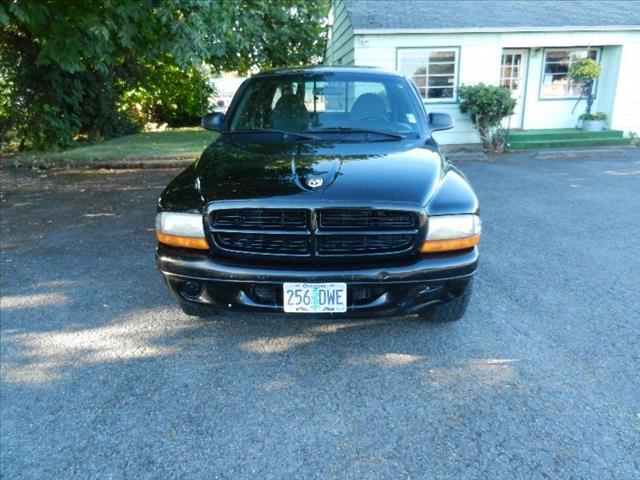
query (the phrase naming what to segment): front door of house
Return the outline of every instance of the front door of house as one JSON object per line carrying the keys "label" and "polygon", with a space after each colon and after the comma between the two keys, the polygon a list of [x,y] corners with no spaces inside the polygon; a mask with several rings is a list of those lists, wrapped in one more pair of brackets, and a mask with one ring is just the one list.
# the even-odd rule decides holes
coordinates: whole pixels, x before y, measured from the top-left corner
{"label": "front door of house", "polygon": [[503,49],[501,65],[500,82],[500,86],[507,88],[511,91],[511,95],[517,102],[514,113],[511,117],[504,120],[503,125],[504,128],[518,129],[523,127],[524,104],[525,100],[526,74],[528,51],[527,49]]}

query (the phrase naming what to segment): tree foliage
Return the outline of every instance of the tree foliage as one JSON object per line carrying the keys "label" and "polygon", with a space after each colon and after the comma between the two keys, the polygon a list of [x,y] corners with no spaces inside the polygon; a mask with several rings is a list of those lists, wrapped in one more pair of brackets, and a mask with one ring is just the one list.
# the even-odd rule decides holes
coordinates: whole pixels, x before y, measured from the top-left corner
{"label": "tree foliage", "polygon": [[329,0],[242,0],[230,1],[220,0],[226,10],[210,40],[214,48],[208,51],[205,59],[212,65],[217,66],[222,70],[234,70],[243,73],[254,67],[261,69],[312,63],[320,60],[324,50],[326,35],[326,17],[329,6]]}
{"label": "tree foliage", "polygon": [[164,61],[159,60],[151,64],[141,65],[139,74],[135,76],[135,81],[131,81],[119,102],[120,109],[130,115],[138,125],[143,125],[148,122],[166,123],[171,127],[178,127],[198,124],[206,101],[214,92],[213,88],[209,85],[202,72],[195,68],[182,70],[171,61],[171,56]]}
{"label": "tree foliage", "polygon": [[578,60],[578,61],[572,64],[569,74],[572,79],[581,82],[593,82],[600,76],[601,70],[600,64],[594,60],[589,58]]}
{"label": "tree foliage", "polygon": [[587,116],[591,115],[591,109],[594,101],[593,92],[593,85],[595,81],[601,74],[601,65],[593,59],[585,58],[573,63],[568,74],[572,80],[583,83],[581,94],[574,107],[574,111],[583,96],[587,96],[587,103],[585,113]]}
{"label": "tree foliage", "polygon": [[513,114],[516,104],[516,100],[512,98],[509,90],[502,87],[480,84],[472,86],[461,86],[459,90],[460,102],[459,108],[462,113],[468,113],[474,125],[478,130],[485,151],[502,152],[505,147],[505,142],[501,127],[501,123],[503,119]]}
{"label": "tree foliage", "polygon": [[10,100],[0,102],[0,142],[9,129],[15,137],[36,148],[54,148],[67,146],[80,132],[94,139],[129,132],[133,124],[129,115],[134,102],[157,120],[180,124],[196,111],[194,100],[200,101],[200,92],[186,95],[192,88],[203,86],[202,67],[205,63],[214,71],[233,70],[245,72],[251,69],[313,62],[321,56],[324,44],[328,0],[309,2],[304,0],[87,0],[82,2],[14,0],[0,6],[0,90]]}

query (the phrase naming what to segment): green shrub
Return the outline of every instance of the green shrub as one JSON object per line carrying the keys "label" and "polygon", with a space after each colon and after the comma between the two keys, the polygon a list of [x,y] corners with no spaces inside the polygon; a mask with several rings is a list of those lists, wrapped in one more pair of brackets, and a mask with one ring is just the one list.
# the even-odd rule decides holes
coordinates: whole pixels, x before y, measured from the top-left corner
{"label": "green shrub", "polygon": [[485,151],[494,152],[502,152],[505,148],[505,141],[501,123],[503,119],[513,114],[516,104],[516,100],[512,98],[509,90],[502,87],[480,84],[472,86],[461,86],[459,90],[460,103],[459,108],[462,113],[468,113],[474,125],[478,130]]}
{"label": "green shrub", "polygon": [[32,65],[27,68],[16,68],[6,77],[11,86],[11,92],[2,102],[0,109],[0,123],[4,124],[5,111],[12,122],[8,125],[11,133],[3,135],[6,142],[10,139],[19,145],[19,149],[54,150],[67,148],[77,139],[81,137],[91,141],[101,140],[135,132],[139,129],[126,112],[121,111],[117,104],[121,91],[115,79],[116,73],[104,73],[90,70],[74,73],[66,72],[55,66],[38,67]]}
{"label": "green shrub", "polygon": [[67,147],[80,130],[81,120],[79,113],[81,93],[80,83],[75,76],[54,67],[35,67],[27,69],[18,69],[15,76],[8,77],[12,84],[12,93],[9,99],[8,109],[13,119],[11,137],[18,144],[20,149],[58,149]]}
{"label": "green shrub", "polygon": [[206,78],[201,72],[194,68],[184,71],[173,63],[169,57],[167,60],[141,66],[136,75],[137,80],[131,83],[123,94],[120,103],[121,109],[127,112],[138,124],[144,126],[147,122],[166,123],[171,127],[195,126],[199,124],[203,110],[207,110],[208,99],[215,92],[208,84]]}
{"label": "green shrub", "polygon": [[10,99],[13,87],[6,75],[0,69],[0,150],[1,152],[8,143],[10,139],[10,133],[15,122],[15,118],[12,114],[11,103]]}
{"label": "green shrub", "polygon": [[119,110],[116,101],[122,93],[119,79],[126,75],[126,70],[117,66],[110,70],[87,69],[75,72],[69,72],[54,64],[42,65],[36,62],[41,48],[35,41],[25,39],[14,31],[7,29],[0,38],[0,137],[2,144],[14,143],[21,149],[53,150],[66,148],[80,136],[93,140],[108,138],[125,133],[131,133],[137,129],[126,113]]}
{"label": "green shrub", "polygon": [[585,120],[587,121],[600,120],[604,121],[608,119],[608,118],[607,114],[602,112],[588,113],[585,112],[579,116],[579,119],[584,121]]}
{"label": "green shrub", "polygon": [[80,131],[85,133],[89,141],[93,142],[138,132],[140,128],[131,115],[118,106],[125,89],[127,78],[126,73],[117,67],[105,73],[94,71],[86,71],[79,74],[82,86],[81,115]]}

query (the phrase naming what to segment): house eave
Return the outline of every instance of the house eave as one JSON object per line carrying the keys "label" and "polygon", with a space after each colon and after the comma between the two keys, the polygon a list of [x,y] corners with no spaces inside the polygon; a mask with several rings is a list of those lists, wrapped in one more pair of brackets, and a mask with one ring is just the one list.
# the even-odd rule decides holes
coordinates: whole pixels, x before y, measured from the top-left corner
{"label": "house eave", "polygon": [[385,35],[408,34],[436,34],[459,33],[517,33],[540,32],[559,32],[582,31],[631,31],[640,30],[640,25],[617,25],[613,26],[591,26],[535,27],[479,27],[424,29],[403,29],[399,28],[387,29],[370,29],[354,28],[354,35]]}

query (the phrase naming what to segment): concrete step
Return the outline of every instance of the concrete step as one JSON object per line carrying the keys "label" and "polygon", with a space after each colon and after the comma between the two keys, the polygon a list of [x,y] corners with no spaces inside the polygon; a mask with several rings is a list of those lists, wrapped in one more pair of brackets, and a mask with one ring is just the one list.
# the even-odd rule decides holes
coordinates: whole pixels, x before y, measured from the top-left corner
{"label": "concrete step", "polygon": [[546,148],[558,148],[567,147],[575,148],[599,146],[621,146],[630,144],[630,139],[626,138],[588,138],[550,139],[528,140],[514,140],[512,137],[509,142],[509,150],[516,150],[537,149]]}
{"label": "concrete step", "polygon": [[529,130],[511,131],[509,134],[509,139],[514,141],[529,140],[535,141],[542,140],[563,140],[567,139],[598,138],[623,138],[623,132],[619,130],[611,130],[607,129],[599,132],[587,132],[581,129],[572,128],[570,129],[551,129]]}

